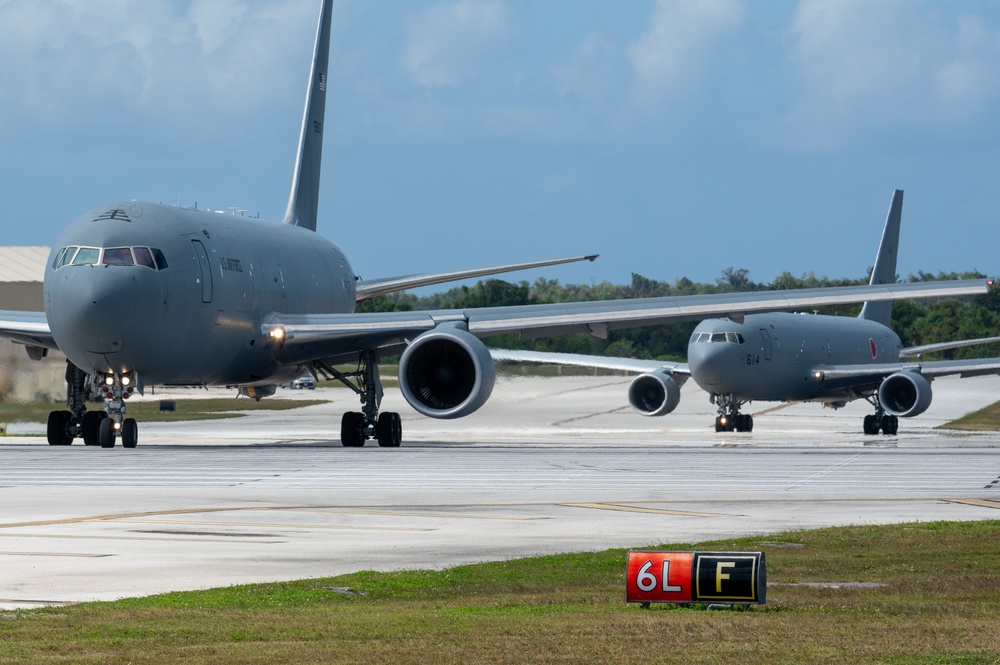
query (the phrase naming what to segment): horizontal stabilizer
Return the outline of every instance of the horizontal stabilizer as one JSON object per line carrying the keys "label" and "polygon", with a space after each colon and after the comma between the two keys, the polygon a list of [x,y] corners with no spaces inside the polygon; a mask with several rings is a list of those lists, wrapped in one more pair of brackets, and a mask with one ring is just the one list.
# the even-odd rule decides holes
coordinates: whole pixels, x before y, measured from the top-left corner
{"label": "horizontal stabilizer", "polygon": [[356,300],[361,301],[382,295],[420,287],[530,269],[583,261],[594,261],[599,255],[583,256],[524,263],[512,264],[487,268],[415,275],[359,281],[356,288]]}

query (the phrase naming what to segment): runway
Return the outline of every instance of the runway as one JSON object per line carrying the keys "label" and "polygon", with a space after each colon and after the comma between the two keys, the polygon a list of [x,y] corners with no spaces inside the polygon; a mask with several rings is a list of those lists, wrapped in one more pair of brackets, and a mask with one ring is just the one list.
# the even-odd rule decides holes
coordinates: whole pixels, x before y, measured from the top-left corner
{"label": "runway", "polygon": [[340,412],[354,406],[346,391],[315,391],[303,396],[332,399],[330,403],[289,412],[260,414],[237,420],[142,426],[139,449],[51,448],[42,439],[4,438],[0,476],[0,607],[26,607],[254,582],[327,576],[364,569],[439,568],[465,563],[558,552],[677,543],[845,524],[1000,518],[1000,435],[941,433],[933,425],[993,401],[1000,380],[935,381],[935,405],[925,417],[907,421],[896,438],[864,437],[857,432],[868,405],[854,405],[838,413],[805,404],[759,416],[751,435],[718,435],[710,431],[711,411],[706,398],[686,388],[679,414],[645,420],[622,408],[627,378],[514,379],[501,384],[483,412],[457,422],[423,420],[400,405],[393,390],[384,405],[404,412],[404,447],[345,449],[334,440]]}

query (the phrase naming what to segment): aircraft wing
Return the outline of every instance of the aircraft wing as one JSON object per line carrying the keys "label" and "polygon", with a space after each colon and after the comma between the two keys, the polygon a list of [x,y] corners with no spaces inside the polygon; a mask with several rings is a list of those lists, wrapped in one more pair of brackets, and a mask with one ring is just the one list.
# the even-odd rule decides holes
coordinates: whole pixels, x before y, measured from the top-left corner
{"label": "aircraft wing", "polygon": [[956,280],[947,282],[924,282],[668,297],[467,309],[406,312],[292,315],[273,314],[262,326],[262,332],[283,345],[277,356],[284,362],[304,362],[365,349],[399,347],[419,334],[445,323],[463,328],[478,337],[517,332],[522,338],[540,337],[585,332],[604,338],[610,330],[723,317],[738,318],[750,313],[814,308],[818,306],[914,298],[941,297],[987,293],[987,280]]}
{"label": "aircraft wing", "polygon": [[564,353],[524,351],[500,349],[490,349],[491,356],[499,363],[510,362],[527,362],[556,364],[614,370],[637,373],[643,373],[663,369],[675,374],[690,375],[690,369],[686,363],[677,362]]}
{"label": "aircraft wing", "polygon": [[1000,374],[1000,358],[987,358],[966,360],[944,361],[890,363],[871,365],[850,365],[819,367],[814,371],[814,377],[818,380],[860,380],[869,379],[873,382],[878,382],[883,378],[900,371],[915,371],[928,378],[934,378],[953,375],[963,378],[996,374]]}
{"label": "aircraft wing", "polygon": [[356,286],[356,301],[361,301],[382,295],[419,287],[505,273],[582,261],[595,261],[598,255],[584,256],[514,264],[485,268],[415,275],[359,281]]}
{"label": "aircraft wing", "polygon": [[0,337],[5,337],[19,343],[29,346],[40,347],[53,350],[59,350],[53,338],[44,312],[35,312],[0,310]]}
{"label": "aircraft wing", "polygon": [[901,350],[900,357],[905,358],[917,357],[924,354],[976,345],[995,343],[1000,342],[1000,337],[990,337],[988,338],[982,338],[962,340],[909,347]]}

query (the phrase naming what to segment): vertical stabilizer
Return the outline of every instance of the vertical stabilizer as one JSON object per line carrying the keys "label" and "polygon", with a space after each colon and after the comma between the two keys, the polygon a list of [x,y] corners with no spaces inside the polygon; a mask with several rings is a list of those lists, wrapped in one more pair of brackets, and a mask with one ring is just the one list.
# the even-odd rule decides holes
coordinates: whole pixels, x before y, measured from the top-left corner
{"label": "vertical stabilizer", "polygon": [[[896,282],[896,269],[903,194],[903,190],[898,189],[894,191],[869,285],[891,284]],[[861,310],[860,318],[877,322],[886,326],[890,326],[892,301],[866,302]]]}
{"label": "vertical stabilizer", "polygon": [[290,196],[283,222],[316,231],[316,227],[324,124],[331,24],[331,10],[332,0],[323,0],[319,21],[300,137]]}

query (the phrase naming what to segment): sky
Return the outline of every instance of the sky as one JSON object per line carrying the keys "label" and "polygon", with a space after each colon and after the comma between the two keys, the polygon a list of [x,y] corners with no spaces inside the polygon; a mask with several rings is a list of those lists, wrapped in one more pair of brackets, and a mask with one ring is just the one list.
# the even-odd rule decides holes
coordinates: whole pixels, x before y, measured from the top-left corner
{"label": "sky", "polygon": [[[727,268],[746,268],[755,281],[767,282],[782,274],[861,278],[872,264],[893,189],[905,189],[898,273],[980,270],[1000,274],[1000,4],[983,0],[626,0],[337,0],[334,5],[319,231],[345,251],[358,275],[369,278],[597,253],[598,262],[549,268],[512,277],[531,280],[541,275],[565,283],[630,282],[632,273],[663,281],[714,281]],[[49,245],[69,222],[98,205],[133,199],[221,210],[245,209],[264,219],[280,219],[286,207],[318,14],[319,0],[0,0],[0,188],[4,245]]]}

